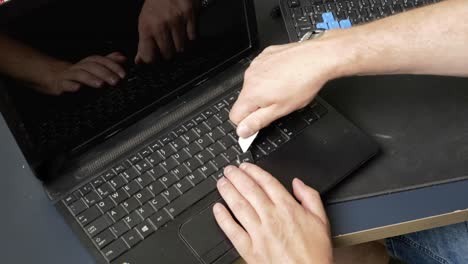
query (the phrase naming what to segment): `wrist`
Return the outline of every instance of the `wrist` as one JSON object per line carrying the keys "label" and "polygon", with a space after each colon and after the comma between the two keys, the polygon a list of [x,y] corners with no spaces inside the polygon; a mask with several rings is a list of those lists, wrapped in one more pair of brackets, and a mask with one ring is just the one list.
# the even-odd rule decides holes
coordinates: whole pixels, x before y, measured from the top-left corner
{"label": "wrist", "polygon": [[57,76],[71,66],[71,64],[67,62],[59,60],[53,59],[51,59],[45,63],[44,71],[43,73],[39,78],[37,85],[41,87],[52,89],[56,86],[57,78]]}

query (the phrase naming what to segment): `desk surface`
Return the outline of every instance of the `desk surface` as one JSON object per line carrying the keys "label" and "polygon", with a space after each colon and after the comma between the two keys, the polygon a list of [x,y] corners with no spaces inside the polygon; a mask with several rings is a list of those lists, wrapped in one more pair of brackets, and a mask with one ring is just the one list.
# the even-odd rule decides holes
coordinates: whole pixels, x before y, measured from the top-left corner
{"label": "desk surface", "polygon": [[[4,203],[4,212],[0,220],[0,257],[4,263],[67,263],[74,264],[93,263],[93,260],[57,212],[45,195],[41,184],[35,180],[25,160],[16,145],[12,143],[12,137],[4,121],[0,117],[0,160],[2,183],[0,187],[0,198]],[[356,200],[332,204],[327,207],[334,235],[338,244],[351,244],[385,237],[391,234],[403,233],[461,221],[468,220],[468,212],[456,212],[468,208],[468,200],[464,194],[468,188],[468,179],[456,182],[402,192],[394,193]],[[260,36],[263,45],[283,43],[287,40],[281,20],[272,20],[268,14],[277,0],[257,0],[257,8]],[[366,120],[360,120],[360,108],[351,106],[336,106],[353,121],[357,120],[367,128]],[[386,100],[377,96],[375,100]]]}

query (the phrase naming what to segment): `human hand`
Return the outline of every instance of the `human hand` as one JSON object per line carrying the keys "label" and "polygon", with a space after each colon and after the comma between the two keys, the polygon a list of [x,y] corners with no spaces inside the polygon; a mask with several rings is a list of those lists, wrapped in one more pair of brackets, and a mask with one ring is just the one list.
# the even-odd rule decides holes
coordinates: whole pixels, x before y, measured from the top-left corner
{"label": "human hand", "polygon": [[200,4],[200,0],[146,0],[142,8],[139,18],[139,38],[138,51],[135,60],[136,64],[143,63],[152,63],[158,54],[162,55],[164,59],[169,59],[173,56],[174,50],[179,53],[184,51],[187,38],[190,40],[196,40],[196,24],[197,14]]}
{"label": "human hand", "polygon": [[46,78],[45,84],[37,87],[37,90],[44,93],[54,95],[59,95],[65,92],[76,92],[84,85],[95,88],[100,88],[106,83],[112,86],[116,85],[119,81],[121,79],[125,77],[125,71],[121,65],[127,59],[117,51],[106,56],[91,56],[84,59],[75,64],[60,61],[52,63],[50,73]]}
{"label": "human hand", "polygon": [[238,168],[230,166],[225,169],[225,178],[218,180],[218,190],[240,224],[236,222],[227,209],[220,202],[212,208],[217,222],[244,260],[248,263],[269,263],[273,264],[296,263],[319,263],[323,264],[332,263],[332,248],[327,217],[318,193],[297,179],[293,181],[294,196],[302,203],[300,205],[274,177],[255,165],[244,163]]}
{"label": "human hand", "polygon": [[245,138],[252,135],[272,122],[296,110],[303,108],[312,100],[327,81],[340,75],[337,65],[346,60],[346,56],[339,56],[337,45],[325,39],[331,39],[335,32],[329,31],[323,37],[317,40],[270,47],[266,49],[254,60],[246,71],[242,90],[230,113],[230,119],[238,125],[237,134],[241,137]]}

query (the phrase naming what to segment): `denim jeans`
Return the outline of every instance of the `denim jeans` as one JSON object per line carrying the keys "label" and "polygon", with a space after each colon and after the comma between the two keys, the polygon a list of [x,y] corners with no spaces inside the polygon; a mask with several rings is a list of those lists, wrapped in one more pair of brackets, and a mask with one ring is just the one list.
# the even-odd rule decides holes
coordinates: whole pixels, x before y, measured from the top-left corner
{"label": "denim jeans", "polygon": [[441,264],[468,264],[468,222],[464,222],[458,224],[414,233],[390,238],[386,240],[387,250],[391,256],[408,264]]}

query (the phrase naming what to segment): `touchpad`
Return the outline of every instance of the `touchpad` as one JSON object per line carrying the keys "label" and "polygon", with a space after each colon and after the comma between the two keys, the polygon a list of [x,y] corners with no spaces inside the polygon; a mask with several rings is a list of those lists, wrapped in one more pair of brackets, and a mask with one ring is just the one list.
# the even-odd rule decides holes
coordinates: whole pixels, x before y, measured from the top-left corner
{"label": "touchpad", "polygon": [[[219,227],[214,217],[212,210],[213,204],[206,209],[183,224],[180,230],[181,236],[189,247],[202,259],[204,263],[212,263],[222,258],[224,263],[224,258],[229,256],[232,257],[232,252],[236,250],[231,250],[233,246],[227,239],[223,232]],[[238,257],[237,252],[233,260]]]}

